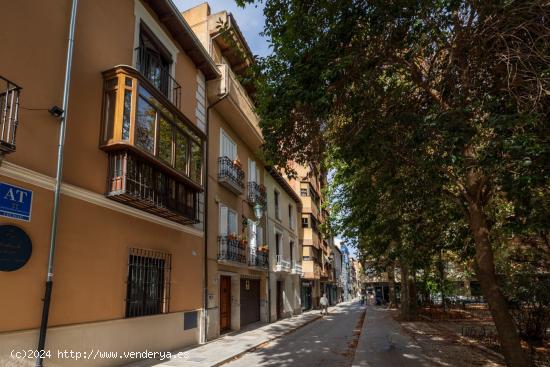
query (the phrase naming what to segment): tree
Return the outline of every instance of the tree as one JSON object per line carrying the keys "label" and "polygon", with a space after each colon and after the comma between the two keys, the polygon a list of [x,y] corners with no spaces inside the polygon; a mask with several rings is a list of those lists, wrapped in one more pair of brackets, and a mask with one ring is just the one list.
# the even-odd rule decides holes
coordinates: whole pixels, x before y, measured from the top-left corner
{"label": "tree", "polygon": [[[509,366],[526,366],[527,362],[521,348],[515,323],[510,314],[507,301],[497,281],[491,237],[495,201],[503,195],[519,214],[527,207],[525,192],[538,193],[530,199],[547,200],[549,177],[548,121],[550,98],[550,35],[548,24],[550,5],[544,0],[518,1],[399,0],[395,1],[325,0],[265,0],[266,23],[264,32],[272,42],[273,54],[259,61],[257,97],[262,130],[266,139],[265,152],[275,165],[284,166],[289,159],[301,162],[323,159],[325,152],[338,147],[335,156],[338,166],[358,171],[353,177],[365,184],[364,191],[371,190],[368,184],[372,179],[393,183],[395,174],[369,176],[386,157],[401,157],[400,169],[410,167],[409,175],[425,175],[433,180],[425,189],[426,193],[449,198],[462,213],[474,243],[476,272],[496,324],[503,353]],[[377,159],[364,159],[367,152],[377,154]],[[550,216],[543,206],[540,218]],[[399,140],[403,131],[409,132],[407,139]],[[391,197],[398,196],[398,192],[385,190]],[[387,219],[384,226],[388,226],[394,219]],[[354,215],[362,213],[358,207]]]}

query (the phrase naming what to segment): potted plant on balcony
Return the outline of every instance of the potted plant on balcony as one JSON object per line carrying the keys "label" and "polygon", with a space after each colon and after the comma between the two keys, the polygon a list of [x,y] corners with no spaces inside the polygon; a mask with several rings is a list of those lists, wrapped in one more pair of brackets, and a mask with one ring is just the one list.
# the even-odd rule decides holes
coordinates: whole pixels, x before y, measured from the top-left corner
{"label": "potted plant on balcony", "polygon": [[232,163],[233,163],[233,165],[241,169],[243,168],[242,164],[238,158],[236,159],[234,159]]}

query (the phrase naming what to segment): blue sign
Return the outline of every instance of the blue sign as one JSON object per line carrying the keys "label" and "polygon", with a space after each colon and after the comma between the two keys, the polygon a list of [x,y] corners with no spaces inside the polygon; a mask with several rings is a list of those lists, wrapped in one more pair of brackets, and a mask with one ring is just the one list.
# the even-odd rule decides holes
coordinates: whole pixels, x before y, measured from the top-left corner
{"label": "blue sign", "polygon": [[0,271],[14,271],[24,266],[30,258],[32,251],[32,243],[25,231],[18,227],[11,225],[0,225]]}
{"label": "blue sign", "polygon": [[12,185],[0,182],[0,216],[27,221],[31,221],[32,203],[32,191]]}

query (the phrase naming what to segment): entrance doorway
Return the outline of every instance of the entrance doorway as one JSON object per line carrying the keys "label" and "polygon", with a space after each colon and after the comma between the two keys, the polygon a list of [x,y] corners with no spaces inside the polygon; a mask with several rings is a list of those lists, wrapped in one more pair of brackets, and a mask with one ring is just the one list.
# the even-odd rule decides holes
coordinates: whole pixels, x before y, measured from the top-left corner
{"label": "entrance doorway", "polygon": [[241,279],[240,284],[240,319],[241,327],[254,322],[260,321],[260,279]]}
{"label": "entrance doorway", "polygon": [[227,276],[221,276],[220,279],[220,332],[228,331],[231,327],[231,277]]}
{"label": "entrance doorway", "polygon": [[276,306],[277,320],[282,319],[283,307],[283,282],[281,281],[277,281],[276,300]]}

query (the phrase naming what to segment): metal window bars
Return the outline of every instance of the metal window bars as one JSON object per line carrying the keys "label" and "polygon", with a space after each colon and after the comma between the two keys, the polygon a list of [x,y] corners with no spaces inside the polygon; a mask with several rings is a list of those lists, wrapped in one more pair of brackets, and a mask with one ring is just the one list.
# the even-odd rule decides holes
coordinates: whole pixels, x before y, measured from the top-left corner
{"label": "metal window bars", "polygon": [[171,265],[171,254],[166,252],[146,249],[130,248],[128,258],[127,290],[126,303],[126,312],[125,314],[127,318],[151,315],[165,313],[169,313],[170,287]]}
{"label": "metal window bars", "polygon": [[158,89],[163,95],[167,97],[169,101],[177,107],[180,108],[181,98],[181,86],[170,73],[170,65],[166,64],[158,53],[146,47],[137,47],[135,50],[136,54],[137,66],[138,71]]}
{"label": "metal window bars", "polygon": [[6,154],[15,151],[16,145],[16,131],[18,123],[19,103],[19,96],[22,88],[0,75],[0,155]]}

